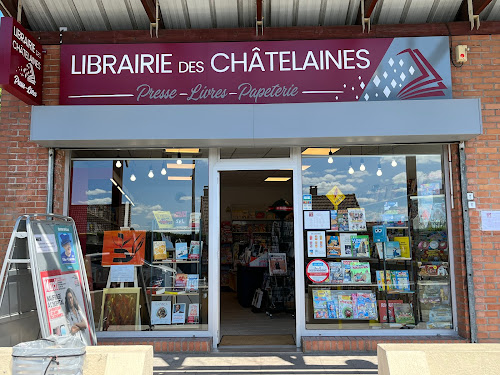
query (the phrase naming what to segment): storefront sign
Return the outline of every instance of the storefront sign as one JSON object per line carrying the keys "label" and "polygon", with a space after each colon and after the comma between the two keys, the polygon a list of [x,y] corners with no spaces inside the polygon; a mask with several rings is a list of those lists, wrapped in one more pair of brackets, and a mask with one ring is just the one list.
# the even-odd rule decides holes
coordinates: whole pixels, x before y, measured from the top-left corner
{"label": "storefront sign", "polygon": [[42,105],[42,83],[43,73],[42,66],[43,62],[42,45],[21,26],[15,19],[4,17],[0,19],[0,86],[27,104]]}
{"label": "storefront sign", "polygon": [[322,283],[328,279],[330,270],[328,264],[324,261],[320,259],[313,259],[306,267],[306,274],[309,279],[314,283]]}
{"label": "storefront sign", "polygon": [[425,38],[406,38],[247,42],[207,43],[84,45],[61,45],[60,105],[104,104],[252,104],[399,100],[429,98],[451,98],[451,77],[448,37],[429,37]]}
{"label": "storefront sign", "polygon": [[326,195],[326,196],[336,208],[340,205],[341,202],[345,199],[345,195],[343,194],[338,186],[334,186]]}

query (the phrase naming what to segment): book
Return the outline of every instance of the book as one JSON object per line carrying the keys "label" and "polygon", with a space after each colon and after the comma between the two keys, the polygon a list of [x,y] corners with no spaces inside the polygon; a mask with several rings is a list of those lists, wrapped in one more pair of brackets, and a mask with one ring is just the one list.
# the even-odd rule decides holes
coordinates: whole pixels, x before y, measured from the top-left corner
{"label": "book", "polygon": [[414,318],[412,305],[408,303],[399,303],[394,305],[394,310],[395,322],[401,324],[415,324],[415,320]]}
{"label": "book", "polygon": [[[378,300],[379,320],[381,323],[384,322],[388,322],[387,317],[387,305],[386,300]],[[394,312],[394,305],[399,303],[403,303],[403,300],[388,300],[389,308],[389,322],[395,323]]]}
{"label": "book", "polygon": [[352,236],[351,237],[351,252],[353,257],[370,257],[369,239],[369,235],[354,235]]}
{"label": "book", "polygon": [[335,235],[328,235],[326,236],[327,246],[327,258],[331,258],[340,257],[341,255],[340,241],[339,236]]}
{"label": "book", "polygon": [[347,233],[339,233],[340,244],[341,250],[341,256],[344,257],[352,257],[352,251],[351,236],[355,235],[357,234]]}
{"label": "book", "polygon": [[382,270],[377,270],[376,273],[376,278],[379,292],[380,291],[386,291],[384,290],[390,291],[394,289],[393,284],[391,271],[387,270],[384,278],[384,271]]}
{"label": "book", "polygon": [[153,241],[153,258],[155,261],[159,260],[163,260],[167,259],[167,252],[166,245],[165,241]]}
{"label": "book", "polygon": [[385,258],[388,259],[392,259],[401,257],[401,249],[398,241],[389,241],[385,243]]}
{"label": "book", "polygon": [[353,317],[353,307],[352,296],[350,295],[339,295],[338,298],[339,305],[338,310],[338,315],[340,319],[352,319]]}
{"label": "book", "polygon": [[342,284],[344,279],[343,271],[341,262],[328,262],[329,267],[330,269],[330,273],[328,281],[328,283],[333,284]]}
{"label": "book", "polygon": [[394,289],[400,291],[410,291],[410,289],[409,274],[407,270],[401,270],[397,271],[391,271],[391,274],[394,286]]}
{"label": "book", "polygon": [[194,240],[190,242],[190,245],[188,255],[188,259],[197,260],[200,258],[200,246],[202,246],[203,242],[204,241],[194,241]]}
{"label": "book", "polygon": [[333,231],[337,231],[339,230],[339,226],[337,217],[338,215],[336,210],[331,210],[330,213],[331,230]]}
{"label": "book", "polygon": [[191,303],[193,304],[189,304],[187,322],[189,324],[198,324],[199,322],[199,304],[197,303]]}
{"label": "book", "polygon": [[344,283],[348,284],[353,282],[352,280],[351,267],[351,263],[356,262],[352,260],[342,260],[343,279],[343,283]]}
{"label": "book", "polygon": [[326,304],[328,300],[331,300],[331,291],[329,290],[314,289],[313,292],[313,307],[316,309],[326,309]]}
{"label": "book", "polygon": [[323,309],[314,309],[314,319],[328,319],[328,313],[326,308],[321,308]]}
{"label": "book", "polygon": [[187,274],[181,273],[177,273],[175,276],[175,280],[174,287],[176,288],[180,288],[185,289],[187,284],[188,276]]}
{"label": "book", "polygon": [[364,208],[349,208],[348,211],[348,221],[349,231],[366,231],[366,223],[365,212]]}
{"label": "book", "polygon": [[377,305],[376,298],[374,293],[357,293],[352,295],[353,301],[354,312],[353,319],[368,319],[377,320]]}
{"label": "book", "polygon": [[342,210],[337,210],[337,214],[338,230],[341,231],[349,231],[349,221],[348,210],[344,210],[346,209]]}
{"label": "book", "polygon": [[383,243],[387,241],[387,229],[385,225],[377,225],[372,227],[373,237],[373,242],[376,243]]}
{"label": "book", "polygon": [[405,236],[403,237],[394,237],[393,240],[398,242],[401,250],[401,257],[404,258],[411,258],[411,253],[410,246],[409,237]]}
{"label": "book", "polygon": [[338,319],[338,309],[339,305],[338,298],[334,298],[330,301],[327,301],[327,308],[328,318],[331,319]]}
{"label": "book", "polygon": [[368,262],[353,262],[350,264],[351,274],[351,282],[354,283],[371,283],[371,281],[370,266]]}
{"label": "book", "polygon": [[272,276],[282,276],[287,275],[287,267],[286,254],[284,253],[269,253],[268,255],[269,271],[269,275]]}
{"label": "book", "polygon": [[187,291],[198,291],[199,281],[199,275],[197,274],[188,274],[187,277],[185,289]]}
{"label": "book", "polygon": [[171,301],[151,301],[151,325],[166,324],[171,324],[171,320],[172,316],[171,313]]}
{"label": "book", "polygon": [[185,242],[179,242],[175,243],[175,249],[176,259],[179,260],[187,260],[188,258],[188,250],[187,243]]}
{"label": "book", "polygon": [[200,227],[200,225],[201,213],[193,212],[191,213],[190,214],[190,225],[191,229],[199,229]]}
{"label": "book", "polygon": [[185,322],[185,314],[186,304],[184,303],[178,303],[173,305],[172,320],[172,324],[184,324]]}

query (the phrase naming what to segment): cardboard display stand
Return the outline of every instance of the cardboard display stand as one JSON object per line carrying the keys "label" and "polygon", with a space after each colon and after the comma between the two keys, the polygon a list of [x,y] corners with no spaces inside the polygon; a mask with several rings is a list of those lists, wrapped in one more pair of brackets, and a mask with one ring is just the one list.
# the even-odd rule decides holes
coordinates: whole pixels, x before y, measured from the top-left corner
{"label": "cardboard display stand", "polygon": [[42,339],[52,335],[64,336],[69,335],[77,336],[87,345],[96,345],[97,341],[89,290],[82,252],[74,221],[69,217],[51,214],[36,214],[34,215],[24,215],[18,218],[11,237],[2,269],[0,280],[2,286],[0,300],[0,307],[4,300],[8,283],[9,271],[20,264],[27,265],[30,270],[32,281],[32,290],[24,290],[18,293],[18,299],[28,298],[34,294],[40,327],[40,332]]}

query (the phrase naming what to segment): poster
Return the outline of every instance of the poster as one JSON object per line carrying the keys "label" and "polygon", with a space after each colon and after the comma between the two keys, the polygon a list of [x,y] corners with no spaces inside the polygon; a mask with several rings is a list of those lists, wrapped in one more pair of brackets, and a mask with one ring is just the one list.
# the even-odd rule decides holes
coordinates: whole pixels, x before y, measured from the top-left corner
{"label": "poster", "polygon": [[102,265],[143,265],[145,254],[145,247],[146,231],[126,230],[128,231],[105,231],[104,234],[102,257]]}
{"label": "poster", "polygon": [[500,231],[500,211],[481,211],[481,230],[484,231]]}
{"label": "poster", "polygon": [[285,253],[269,253],[269,274],[272,276],[280,276],[285,275],[287,274],[287,270],[286,255]]}
{"label": "poster", "polygon": [[140,317],[139,304],[140,288],[104,288],[102,302],[100,323],[99,325],[102,331],[113,330],[113,326],[127,326],[125,330],[140,330]]}
{"label": "poster", "polygon": [[61,263],[61,269],[66,270],[78,270],[79,268],[77,259],[76,252],[75,240],[73,236],[73,230],[72,226],[68,225],[58,225],[54,227],[56,237],[58,244],[59,259]]}
{"label": "poster", "polygon": [[329,230],[331,226],[330,215],[330,211],[304,211],[304,229],[320,229]]}
{"label": "poster", "polygon": [[81,279],[80,270],[63,272],[58,270],[40,272],[44,301],[47,313],[48,322],[48,326],[50,334],[60,336],[74,335],[78,337],[87,345],[95,345],[92,341],[93,334],[88,331],[94,327],[89,327],[88,322],[92,321],[89,316],[84,300],[84,290]]}
{"label": "poster", "polygon": [[326,257],[326,240],[324,231],[307,231],[307,241],[308,257],[312,258],[315,257]]}
{"label": "poster", "polygon": [[171,301],[151,301],[151,325],[167,324],[171,324],[171,320],[172,316],[171,311]]}
{"label": "poster", "polygon": [[312,210],[312,195],[310,194],[303,194],[303,209],[304,211],[308,210]]}
{"label": "poster", "polygon": [[135,268],[133,265],[112,265],[110,268],[110,281],[113,282],[134,282]]}

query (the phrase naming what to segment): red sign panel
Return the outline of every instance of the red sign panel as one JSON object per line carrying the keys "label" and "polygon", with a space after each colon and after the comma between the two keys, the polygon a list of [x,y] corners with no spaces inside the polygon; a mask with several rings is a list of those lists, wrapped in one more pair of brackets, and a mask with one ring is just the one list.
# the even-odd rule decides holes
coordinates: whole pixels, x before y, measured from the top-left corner
{"label": "red sign panel", "polygon": [[38,105],[42,105],[42,86],[43,72],[42,68],[43,62],[42,45],[14,19],[5,17],[0,19],[0,86],[7,91],[28,104]]}
{"label": "red sign panel", "polygon": [[60,104],[74,105],[91,104],[240,104],[293,103],[351,101],[398,100],[431,97],[451,98],[451,73],[449,61],[448,41],[447,37],[416,38],[286,41],[207,43],[83,45],[61,45],[61,77]]}
{"label": "red sign panel", "polygon": [[130,230],[128,231],[105,231],[104,233],[102,257],[102,265],[144,265],[145,249],[146,231],[136,231]]}

